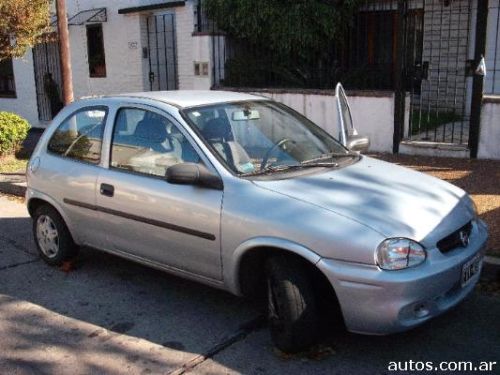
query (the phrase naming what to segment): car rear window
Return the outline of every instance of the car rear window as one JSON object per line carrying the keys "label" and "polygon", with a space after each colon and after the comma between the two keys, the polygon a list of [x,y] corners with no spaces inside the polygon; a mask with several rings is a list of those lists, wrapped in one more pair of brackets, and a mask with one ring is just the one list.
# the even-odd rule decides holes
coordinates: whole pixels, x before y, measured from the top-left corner
{"label": "car rear window", "polygon": [[107,112],[107,107],[93,107],[81,109],[71,115],[63,122],[59,126],[52,136],[48,144],[48,151],[59,155],[93,164],[100,164],[103,133]]}

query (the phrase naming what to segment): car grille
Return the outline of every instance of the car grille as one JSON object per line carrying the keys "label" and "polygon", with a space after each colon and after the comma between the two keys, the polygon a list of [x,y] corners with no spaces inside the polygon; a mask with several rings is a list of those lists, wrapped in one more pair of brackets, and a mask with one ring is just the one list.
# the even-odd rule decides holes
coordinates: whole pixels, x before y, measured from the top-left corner
{"label": "car grille", "polygon": [[442,253],[446,253],[458,247],[463,247],[462,241],[460,236],[460,232],[464,231],[467,236],[470,236],[472,229],[472,223],[470,220],[467,224],[437,242],[437,247]]}

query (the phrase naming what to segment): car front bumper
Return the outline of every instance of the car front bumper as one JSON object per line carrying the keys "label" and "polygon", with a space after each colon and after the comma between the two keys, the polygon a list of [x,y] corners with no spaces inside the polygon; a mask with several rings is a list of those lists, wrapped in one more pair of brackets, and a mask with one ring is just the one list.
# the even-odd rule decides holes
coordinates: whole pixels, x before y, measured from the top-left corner
{"label": "car front bumper", "polygon": [[329,279],[337,295],[347,328],[351,332],[383,335],[403,331],[421,324],[453,307],[466,297],[474,288],[480,276],[480,272],[474,275],[468,284],[462,287],[461,276],[463,265],[479,253],[482,258],[488,235],[486,225],[480,220],[475,220],[468,248],[459,248],[447,254],[441,254],[437,248],[428,250],[428,257],[425,263],[417,267],[395,271],[384,271],[375,266],[352,263],[323,258],[316,264]]}

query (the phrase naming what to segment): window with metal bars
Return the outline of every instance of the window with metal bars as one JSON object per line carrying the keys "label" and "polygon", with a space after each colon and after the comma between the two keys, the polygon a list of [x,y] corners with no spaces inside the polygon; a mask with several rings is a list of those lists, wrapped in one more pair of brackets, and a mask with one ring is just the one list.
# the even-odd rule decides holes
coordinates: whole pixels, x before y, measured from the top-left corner
{"label": "window with metal bars", "polygon": [[0,97],[16,98],[16,92],[14,76],[13,64],[12,59],[7,59],[0,62]]}
{"label": "window with metal bars", "polygon": [[219,31],[215,22],[209,18],[206,9],[205,9],[203,0],[195,1],[194,12],[194,33],[214,33]]}
{"label": "window with metal bars", "polygon": [[99,78],[106,77],[106,71],[105,52],[104,48],[103,35],[102,24],[94,24],[92,25],[87,25],[87,39],[88,57],[89,71],[90,77]]}

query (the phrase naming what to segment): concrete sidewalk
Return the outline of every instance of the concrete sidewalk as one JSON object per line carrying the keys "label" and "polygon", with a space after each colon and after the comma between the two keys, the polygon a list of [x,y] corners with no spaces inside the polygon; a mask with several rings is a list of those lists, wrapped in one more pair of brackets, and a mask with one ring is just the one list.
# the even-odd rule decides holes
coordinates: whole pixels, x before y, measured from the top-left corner
{"label": "concrete sidewalk", "polygon": [[325,342],[324,346],[303,355],[286,356],[273,349],[267,329],[260,324],[259,313],[252,304],[223,292],[165,274],[100,252],[84,249],[77,260],[75,269],[69,272],[47,266],[38,258],[32,239],[30,218],[23,204],[0,196],[0,374],[180,374],[187,371],[196,374],[345,374],[387,374],[389,361],[475,361],[498,361],[493,373],[499,372],[500,334],[500,306],[498,294],[480,289],[455,309],[415,330],[401,334],[383,337],[365,336],[341,333]]}

